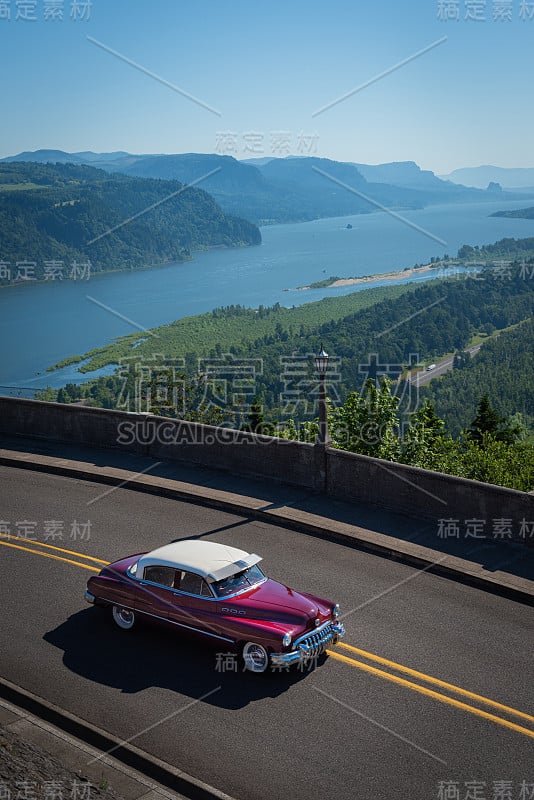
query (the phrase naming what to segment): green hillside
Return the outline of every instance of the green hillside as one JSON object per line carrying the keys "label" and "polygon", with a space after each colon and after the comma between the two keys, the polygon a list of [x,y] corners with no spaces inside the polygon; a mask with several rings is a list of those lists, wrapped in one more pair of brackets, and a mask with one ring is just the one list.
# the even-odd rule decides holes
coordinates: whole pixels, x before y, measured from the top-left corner
{"label": "green hillside", "polygon": [[[90,359],[81,369],[88,371],[125,359],[146,363],[171,363],[183,357],[191,374],[197,369],[197,358],[220,358],[226,354],[245,359],[262,359],[262,372],[256,376],[255,392],[264,398],[264,405],[272,419],[279,416],[281,394],[284,390],[283,359],[291,356],[308,358],[309,377],[313,377],[311,358],[322,342],[329,353],[340,360],[339,373],[331,392],[334,402],[341,401],[351,391],[361,388],[366,377],[387,375],[395,381],[407,366],[464,349],[477,333],[492,327],[500,330],[533,317],[532,283],[522,277],[517,265],[508,278],[490,270],[482,276],[439,279],[423,285],[410,284],[366,290],[339,298],[331,298],[291,309],[277,307],[252,310],[236,306],[181,320],[153,330],[151,335],[136,333],[120,339],[110,346],[66,360],[58,366]],[[506,407],[506,411],[529,413],[524,395],[517,393],[516,402]],[[447,421],[456,417],[464,401],[458,392],[457,409],[453,402],[445,415]],[[408,413],[416,398],[404,396],[402,408]],[[113,395],[112,379],[105,378],[100,383]],[[397,388],[401,394],[406,389],[401,381]],[[476,398],[469,405],[469,414],[476,404]]]}
{"label": "green hillside", "polygon": [[414,285],[404,284],[397,286],[378,287],[335,298],[329,298],[291,308],[261,306],[256,310],[237,305],[218,309],[204,314],[184,318],[153,330],[153,336],[137,333],[121,337],[113,344],[65,359],[53,367],[58,368],[89,359],[79,370],[86,373],[128,357],[134,354],[139,360],[152,358],[154,352],[161,353],[170,358],[179,358],[193,352],[196,357],[209,356],[224,352],[232,352],[242,348],[253,348],[257,340],[292,341],[313,334],[318,325],[338,320],[387,298],[394,299],[407,292],[414,291]]}
{"label": "green hillside", "polygon": [[112,175],[92,167],[68,164],[1,163],[0,168],[0,252],[2,260],[11,266],[13,273],[0,279],[1,284],[16,278],[16,262],[35,262],[32,278],[44,278],[46,262],[62,262],[67,268],[75,262],[90,262],[91,272],[140,268],[188,259],[193,251],[209,247],[259,244],[261,240],[259,229],[251,223],[225,214],[209,194],[199,189],[184,187],[180,182]]}

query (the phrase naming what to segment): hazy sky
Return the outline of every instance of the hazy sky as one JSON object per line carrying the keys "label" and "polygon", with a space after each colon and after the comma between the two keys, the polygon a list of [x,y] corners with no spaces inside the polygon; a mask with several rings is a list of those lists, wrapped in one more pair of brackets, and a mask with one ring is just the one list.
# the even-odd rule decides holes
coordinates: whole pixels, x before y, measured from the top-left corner
{"label": "hazy sky", "polygon": [[[435,0],[360,0],[243,2],[239,0],[93,0],[90,8],[78,0],[49,0],[0,0],[0,56],[3,78],[0,156],[38,148],[142,152],[221,152],[240,158],[297,154],[371,163],[411,159],[439,173],[471,165],[533,166],[532,137],[534,118],[532,83],[534,52],[534,3],[523,0],[452,0],[446,3]],[[351,95],[321,113],[316,112],[353,91]],[[409,58],[409,62],[374,80]]]}

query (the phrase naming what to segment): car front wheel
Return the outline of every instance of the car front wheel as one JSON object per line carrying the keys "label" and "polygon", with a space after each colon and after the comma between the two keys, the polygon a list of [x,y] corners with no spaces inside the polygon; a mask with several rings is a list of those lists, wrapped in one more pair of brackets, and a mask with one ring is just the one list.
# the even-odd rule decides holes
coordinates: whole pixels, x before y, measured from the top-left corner
{"label": "car front wheel", "polygon": [[255,673],[261,673],[265,672],[269,664],[269,656],[267,651],[262,645],[252,642],[247,642],[243,648],[242,655],[245,667],[247,670]]}
{"label": "car front wheel", "polygon": [[112,612],[113,618],[118,627],[124,630],[130,630],[134,626],[135,620],[135,615],[132,610],[117,606],[113,606]]}

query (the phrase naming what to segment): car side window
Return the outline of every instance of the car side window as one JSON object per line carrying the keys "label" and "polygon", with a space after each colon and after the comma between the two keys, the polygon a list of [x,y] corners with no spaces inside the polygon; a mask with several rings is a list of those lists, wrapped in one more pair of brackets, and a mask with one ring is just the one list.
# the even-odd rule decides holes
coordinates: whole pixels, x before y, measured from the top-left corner
{"label": "car side window", "polygon": [[200,595],[204,597],[213,597],[213,595],[207,583],[203,578],[201,581],[201,588]]}
{"label": "car side window", "polygon": [[180,587],[179,585],[180,590],[188,593],[206,597],[211,597],[212,595],[208,586],[202,577],[194,573],[184,571],[181,576]]}
{"label": "car side window", "polygon": [[158,566],[149,566],[144,569],[144,580],[150,581],[154,583],[172,588],[174,585],[176,570],[170,567]]}

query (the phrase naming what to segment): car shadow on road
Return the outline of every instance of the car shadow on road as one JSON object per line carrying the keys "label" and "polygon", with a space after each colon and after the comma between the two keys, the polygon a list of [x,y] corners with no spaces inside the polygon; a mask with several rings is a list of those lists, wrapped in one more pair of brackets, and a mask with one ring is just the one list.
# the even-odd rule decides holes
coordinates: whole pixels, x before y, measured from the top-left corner
{"label": "car shadow on road", "polygon": [[[93,607],[78,612],[43,637],[46,642],[64,651],[63,662],[67,669],[93,682],[118,689],[127,694],[134,694],[152,687],[161,687],[224,709],[240,709],[255,701],[279,696],[310,675],[314,670],[308,668],[266,672],[260,675],[244,672],[238,658],[224,646],[211,645],[197,639],[164,627],[138,623],[132,631],[121,631],[113,623],[109,609]],[[313,669],[320,669],[326,657],[321,657]]]}

